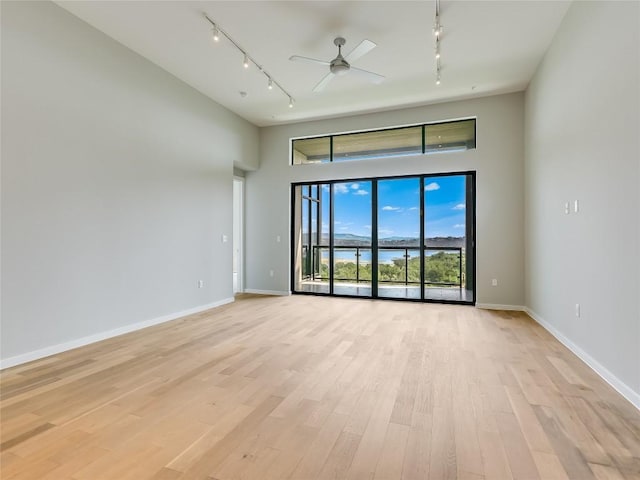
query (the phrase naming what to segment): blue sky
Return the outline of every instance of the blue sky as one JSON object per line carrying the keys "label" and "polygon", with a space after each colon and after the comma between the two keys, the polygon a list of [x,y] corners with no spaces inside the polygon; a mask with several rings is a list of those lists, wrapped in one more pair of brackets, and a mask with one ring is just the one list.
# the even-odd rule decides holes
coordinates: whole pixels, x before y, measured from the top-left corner
{"label": "blue sky", "polygon": [[[419,180],[415,178],[380,180],[378,184],[378,229],[380,238],[397,237],[419,237]],[[427,237],[446,236],[460,237],[465,235],[465,175],[433,177],[425,180],[426,217],[425,232]],[[335,198],[335,232],[367,236],[371,236],[371,182],[350,182],[334,184]],[[323,188],[324,201],[323,230],[328,231],[328,188]]]}

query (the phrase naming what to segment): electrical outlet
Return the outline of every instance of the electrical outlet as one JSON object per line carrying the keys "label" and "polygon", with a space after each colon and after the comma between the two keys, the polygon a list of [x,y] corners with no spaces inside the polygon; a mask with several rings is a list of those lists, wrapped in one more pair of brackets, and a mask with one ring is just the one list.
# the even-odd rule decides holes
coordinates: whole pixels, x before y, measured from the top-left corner
{"label": "electrical outlet", "polygon": [[569,214],[570,212],[570,206],[569,202],[565,202],[564,206],[564,210],[565,214]]}
{"label": "electrical outlet", "polygon": [[578,304],[575,304],[575,316],[579,318],[581,314],[580,309],[580,304],[576,303]]}
{"label": "electrical outlet", "polygon": [[579,200],[574,200],[574,212],[577,213],[579,212]]}
{"label": "electrical outlet", "polygon": [[493,280],[492,278],[491,285],[494,287],[498,286],[498,280],[494,278]]}
{"label": "electrical outlet", "polygon": [[204,282],[203,280],[199,280],[198,283],[198,288],[203,288],[204,286]]}
{"label": "electrical outlet", "polygon": [[274,270],[270,270],[269,272],[269,276],[272,277],[274,277]]}

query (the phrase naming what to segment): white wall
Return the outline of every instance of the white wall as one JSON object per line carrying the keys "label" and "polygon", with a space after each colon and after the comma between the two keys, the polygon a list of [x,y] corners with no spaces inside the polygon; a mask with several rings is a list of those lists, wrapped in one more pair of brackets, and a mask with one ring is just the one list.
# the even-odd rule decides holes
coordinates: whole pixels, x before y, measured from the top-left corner
{"label": "white wall", "polygon": [[[232,235],[232,164],[257,164],[258,129],[50,2],[2,2],[2,358],[5,365],[55,350],[55,345],[66,345],[149,320],[228,300],[232,295],[231,241],[221,244],[221,234]],[[205,281],[203,289],[196,288],[199,278]]]}
{"label": "white wall", "polygon": [[[246,285],[247,289],[285,292],[289,290],[290,183],[300,181],[477,170],[477,301],[481,303],[520,306],[524,303],[523,173],[523,94],[519,93],[444,104],[266,128],[260,130],[260,170],[247,173],[246,208]],[[289,138],[461,118],[477,115],[477,149],[464,152],[377,160],[289,166]],[[499,279],[499,287],[490,287],[491,278]],[[269,270],[274,270],[274,278],[269,277]],[[279,234],[281,243],[275,241]]]}
{"label": "white wall", "polygon": [[[640,407],[640,266],[639,85],[639,4],[635,2],[573,2],[551,46],[526,93],[526,150],[526,303],[533,313]],[[580,200],[580,213],[564,214],[564,202]],[[581,304],[581,317],[576,318],[575,303]]]}

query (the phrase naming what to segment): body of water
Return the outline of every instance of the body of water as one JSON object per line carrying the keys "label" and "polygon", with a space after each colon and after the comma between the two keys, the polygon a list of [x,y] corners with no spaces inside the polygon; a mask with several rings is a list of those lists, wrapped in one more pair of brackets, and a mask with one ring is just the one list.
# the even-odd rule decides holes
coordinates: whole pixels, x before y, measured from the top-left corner
{"label": "body of water", "polygon": [[[381,248],[378,251],[378,261],[382,264],[392,264],[394,259],[399,259],[404,260],[405,250],[385,250]],[[339,262],[356,262],[356,249],[336,249],[334,256],[335,260]],[[360,249],[360,264],[366,264],[371,263],[372,255],[371,250]],[[407,253],[410,255],[410,258],[420,258],[420,251],[417,247],[416,249],[409,249]],[[329,251],[322,249],[321,262],[329,264]],[[427,257],[433,255],[440,251],[430,250],[426,252]],[[456,254],[456,251],[446,251],[446,253]]]}

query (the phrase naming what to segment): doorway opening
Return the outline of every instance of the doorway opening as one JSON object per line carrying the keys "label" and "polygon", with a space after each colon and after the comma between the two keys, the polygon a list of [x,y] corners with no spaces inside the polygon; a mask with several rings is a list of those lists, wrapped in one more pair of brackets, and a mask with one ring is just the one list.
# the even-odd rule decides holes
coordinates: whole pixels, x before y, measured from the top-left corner
{"label": "doorway opening", "polygon": [[244,207],[244,178],[240,177],[234,177],[233,182],[233,255],[233,295],[244,292],[243,282],[244,234],[244,221],[243,217]]}

